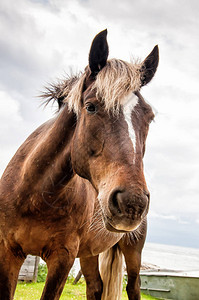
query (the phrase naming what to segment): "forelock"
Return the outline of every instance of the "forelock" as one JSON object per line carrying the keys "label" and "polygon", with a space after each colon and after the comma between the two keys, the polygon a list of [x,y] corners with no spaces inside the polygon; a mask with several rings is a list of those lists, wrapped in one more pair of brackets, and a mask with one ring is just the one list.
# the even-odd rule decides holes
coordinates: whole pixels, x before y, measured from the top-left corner
{"label": "forelock", "polygon": [[[119,111],[120,107],[124,105],[126,100],[131,92],[139,91],[141,86],[141,64],[135,62],[135,64],[116,59],[112,59],[107,61],[107,63],[100,71],[97,75],[94,83],[92,88],[96,90],[96,96],[98,100],[103,102],[106,110],[109,112],[111,111],[116,115]],[[74,111],[77,115],[81,109],[81,98],[85,80],[87,75],[86,71],[74,84],[70,91],[65,100],[68,104],[69,109]]]}
{"label": "forelock", "polygon": [[107,62],[107,64],[98,74],[93,88],[96,88],[97,94],[97,98],[103,101],[105,105],[106,111],[112,111],[116,114],[119,110],[120,106],[123,106],[126,101],[131,93],[139,90],[141,86],[141,79],[140,64],[131,64],[121,60],[113,59]]}

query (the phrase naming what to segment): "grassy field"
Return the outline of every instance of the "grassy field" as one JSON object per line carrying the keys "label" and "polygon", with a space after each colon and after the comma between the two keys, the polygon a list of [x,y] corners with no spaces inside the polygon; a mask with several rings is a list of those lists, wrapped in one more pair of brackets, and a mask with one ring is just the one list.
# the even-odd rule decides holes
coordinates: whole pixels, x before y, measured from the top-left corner
{"label": "grassy field", "polygon": [[[40,299],[44,285],[44,281],[39,283],[18,283],[15,295],[14,300],[36,300]],[[79,283],[75,285],[72,285],[72,283],[68,282],[65,286],[64,290],[60,299],[63,300],[81,300],[86,299],[86,288],[85,283],[83,279],[81,279]],[[148,296],[142,295],[142,300],[150,300],[155,299],[155,298]],[[128,300],[127,296],[125,291],[123,291],[122,300]]]}

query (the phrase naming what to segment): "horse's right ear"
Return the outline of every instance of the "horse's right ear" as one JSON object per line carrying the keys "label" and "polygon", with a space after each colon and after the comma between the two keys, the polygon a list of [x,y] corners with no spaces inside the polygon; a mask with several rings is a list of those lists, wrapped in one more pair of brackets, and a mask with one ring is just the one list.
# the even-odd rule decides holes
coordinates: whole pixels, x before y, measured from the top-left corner
{"label": "horse's right ear", "polygon": [[103,31],[102,31],[98,34],[97,34],[92,43],[89,55],[89,66],[91,71],[91,75],[94,76],[106,65],[107,60],[109,51],[108,47],[107,38],[107,29]]}

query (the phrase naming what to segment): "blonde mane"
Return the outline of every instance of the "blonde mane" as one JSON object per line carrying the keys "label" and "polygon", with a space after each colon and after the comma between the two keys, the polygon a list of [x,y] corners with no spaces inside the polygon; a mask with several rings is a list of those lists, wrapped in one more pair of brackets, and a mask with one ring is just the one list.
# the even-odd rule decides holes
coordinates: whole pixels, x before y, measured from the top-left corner
{"label": "blonde mane", "polygon": [[[142,66],[141,64],[133,64],[120,60],[116,59],[108,60],[106,66],[99,72],[93,85],[92,89],[96,89],[96,97],[103,102],[107,111],[113,111],[113,113],[117,113],[120,107],[124,104],[126,99],[130,93],[134,92],[139,90],[141,86]],[[85,71],[80,77],[74,84],[70,91],[66,90],[66,97],[65,102],[67,102],[70,110],[73,110],[77,115],[81,108],[81,99],[83,87],[87,74]]]}

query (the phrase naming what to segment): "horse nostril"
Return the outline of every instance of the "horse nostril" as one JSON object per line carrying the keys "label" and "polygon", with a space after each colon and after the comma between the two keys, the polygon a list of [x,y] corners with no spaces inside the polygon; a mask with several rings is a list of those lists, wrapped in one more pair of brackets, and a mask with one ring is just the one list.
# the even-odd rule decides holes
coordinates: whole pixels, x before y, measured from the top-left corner
{"label": "horse nostril", "polygon": [[148,208],[150,200],[150,195],[148,191],[146,190],[139,194],[130,193],[126,190],[118,189],[113,190],[109,198],[109,204],[108,202],[109,209],[112,215],[115,216],[127,216],[133,218],[140,216],[145,212],[148,211]]}
{"label": "horse nostril", "polygon": [[118,200],[118,195],[122,193],[120,190],[117,190],[113,191],[110,197],[109,202],[109,208],[112,214],[119,214],[117,213],[121,214],[121,211]]}

